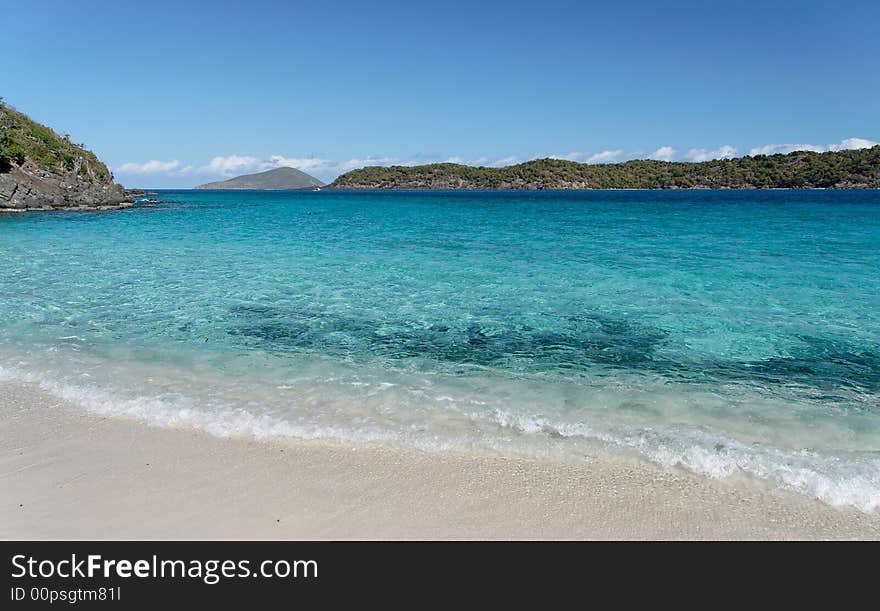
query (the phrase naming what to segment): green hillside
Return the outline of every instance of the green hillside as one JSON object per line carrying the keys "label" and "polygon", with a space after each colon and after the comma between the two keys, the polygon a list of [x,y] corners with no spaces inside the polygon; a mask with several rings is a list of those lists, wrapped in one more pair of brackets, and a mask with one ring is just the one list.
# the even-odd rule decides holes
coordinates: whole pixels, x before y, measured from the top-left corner
{"label": "green hillside", "polygon": [[342,189],[659,189],[682,188],[880,188],[880,145],[867,149],[820,153],[800,151],[787,154],[761,155],[696,163],[637,160],[621,163],[594,165],[554,159],[541,159],[502,168],[478,167],[446,163],[416,166],[367,167],[342,174],[330,187]]}
{"label": "green hillside", "polygon": [[54,173],[74,172],[86,180],[99,183],[112,184],[112,175],[108,168],[90,151],[71,142],[67,136],[62,137],[49,128],[36,122],[2,102],[0,97],[0,172],[8,172],[13,165],[24,165],[27,160],[39,169]]}

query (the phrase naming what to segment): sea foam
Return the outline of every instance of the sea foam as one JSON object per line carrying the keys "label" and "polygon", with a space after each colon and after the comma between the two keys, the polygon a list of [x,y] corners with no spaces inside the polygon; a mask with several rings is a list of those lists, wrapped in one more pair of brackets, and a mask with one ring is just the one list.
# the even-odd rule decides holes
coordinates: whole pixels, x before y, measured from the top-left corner
{"label": "sea foam", "polygon": [[[756,444],[745,444],[719,434],[692,428],[656,427],[629,430],[593,428],[586,423],[556,422],[537,415],[515,414],[502,410],[472,416],[471,423],[478,425],[470,430],[415,427],[409,426],[383,427],[366,424],[362,418],[336,425],[300,419],[296,421],[227,404],[206,402],[183,394],[152,395],[132,393],[86,383],[71,383],[7,367],[0,367],[0,379],[28,382],[88,412],[104,416],[130,418],[151,426],[167,428],[191,427],[218,437],[246,437],[262,440],[286,438],[356,442],[390,442],[429,451],[458,450],[486,450],[530,456],[567,456],[576,461],[578,454],[594,453],[597,447],[609,451],[642,458],[664,467],[679,467],[716,479],[745,475],[838,507],[851,506],[867,513],[880,507],[880,457],[867,455],[824,455],[808,450],[788,451]],[[590,441],[590,446],[563,445],[570,441]],[[455,401],[450,397],[439,396],[437,401]],[[516,433],[511,439],[504,431]]]}

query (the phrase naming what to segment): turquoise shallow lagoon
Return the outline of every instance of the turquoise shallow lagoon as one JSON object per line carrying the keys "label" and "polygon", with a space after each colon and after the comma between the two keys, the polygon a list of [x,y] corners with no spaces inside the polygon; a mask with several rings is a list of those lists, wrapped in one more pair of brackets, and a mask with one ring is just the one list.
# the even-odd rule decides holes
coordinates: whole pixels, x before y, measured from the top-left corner
{"label": "turquoise shallow lagoon", "polygon": [[880,500],[880,191],[486,192],[324,192],[162,191],[156,206],[104,213],[34,213],[0,216],[0,378],[31,380],[93,412],[137,418],[160,426],[196,426],[218,435],[288,436],[402,443],[426,449],[454,449],[571,457],[608,453],[630,455],[720,478],[739,473],[836,504],[874,510]]}

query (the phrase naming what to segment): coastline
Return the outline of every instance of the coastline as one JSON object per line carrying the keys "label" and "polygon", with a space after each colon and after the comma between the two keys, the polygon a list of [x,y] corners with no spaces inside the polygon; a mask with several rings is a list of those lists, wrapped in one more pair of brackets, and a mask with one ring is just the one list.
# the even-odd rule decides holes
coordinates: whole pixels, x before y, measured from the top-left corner
{"label": "coastline", "polygon": [[111,211],[132,208],[136,203],[132,201],[125,201],[115,204],[101,204],[72,206],[54,207],[50,206],[44,207],[40,207],[8,208],[0,207],[0,213],[14,213],[37,212],[51,212],[68,211],[72,212],[85,211]]}
{"label": "coastline", "polygon": [[382,445],[284,439],[264,441],[242,438],[217,438],[193,429],[158,429],[134,421],[94,416],[28,383],[0,381],[0,537],[7,539],[45,538],[326,539],[557,539],[880,539],[880,513],[838,508],[742,479],[711,480],[676,469],[665,469],[643,462],[620,459],[546,460],[461,452],[428,452]]}

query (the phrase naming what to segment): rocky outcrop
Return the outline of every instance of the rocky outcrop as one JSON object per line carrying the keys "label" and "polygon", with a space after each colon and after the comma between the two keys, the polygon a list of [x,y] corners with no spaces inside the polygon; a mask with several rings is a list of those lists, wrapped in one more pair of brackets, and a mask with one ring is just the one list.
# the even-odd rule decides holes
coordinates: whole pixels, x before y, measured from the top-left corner
{"label": "rocky outcrop", "polygon": [[132,206],[131,199],[120,185],[114,183],[112,173],[85,145],[73,143],[68,135],[61,135],[2,102],[0,97],[0,212],[11,211],[75,209],[82,210],[109,209]]}
{"label": "rocky outcrop", "polygon": [[121,208],[133,205],[126,195],[122,186],[112,183],[91,182],[72,172],[61,174],[57,174],[42,170],[25,161],[22,166],[12,165],[6,172],[0,173],[0,210],[9,211],[76,209],[85,210]]}

